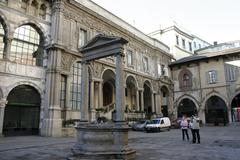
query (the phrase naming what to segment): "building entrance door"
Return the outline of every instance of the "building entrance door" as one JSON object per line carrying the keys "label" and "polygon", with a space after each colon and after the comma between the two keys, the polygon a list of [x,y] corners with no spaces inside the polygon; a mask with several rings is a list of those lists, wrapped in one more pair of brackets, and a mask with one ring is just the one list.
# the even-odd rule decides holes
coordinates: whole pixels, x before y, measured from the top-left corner
{"label": "building entrance door", "polygon": [[5,136],[34,135],[39,133],[39,125],[40,109],[41,99],[39,94],[33,87],[25,85],[21,85],[16,87],[9,93],[9,94],[7,98],[8,103],[5,109],[3,128],[3,133]]}

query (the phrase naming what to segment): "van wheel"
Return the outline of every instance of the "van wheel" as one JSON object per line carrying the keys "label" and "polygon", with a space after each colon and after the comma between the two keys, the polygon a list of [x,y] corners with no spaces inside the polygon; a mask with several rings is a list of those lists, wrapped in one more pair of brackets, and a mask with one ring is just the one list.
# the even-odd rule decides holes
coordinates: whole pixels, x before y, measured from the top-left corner
{"label": "van wheel", "polygon": [[158,132],[162,131],[160,130],[162,129],[158,128]]}

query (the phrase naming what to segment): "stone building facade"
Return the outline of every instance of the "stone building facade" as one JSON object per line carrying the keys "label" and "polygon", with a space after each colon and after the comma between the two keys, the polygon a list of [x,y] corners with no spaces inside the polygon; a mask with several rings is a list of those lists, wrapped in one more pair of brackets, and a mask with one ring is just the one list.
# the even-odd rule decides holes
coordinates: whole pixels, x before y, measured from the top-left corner
{"label": "stone building facade", "polygon": [[176,22],[172,21],[167,23],[170,23],[168,24],[162,25],[160,29],[150,33],[149,36],[150,36],[157,39],[166,44],[170,47],[170,52],[174,57],[176,60],[180,59],[184,57],[191,56],[194,54],[194,51],[211,45],[209,43],[193,34],[191,32],[177,24]]}
{"label": "stone building facade", "polygon": [[224,124],[230,123],[234,121],[239,121],[240,116],[239,112],[240,102],[240,77],[239,73],[240,69],[236,64],[240,62],[240,54],[239,41],[225,43],[211,46],[196,51],[194,56],[187,57],[174,62],[170,65],[174,83],[174,111],[176,116],[180,117],[184,114],[190,116],[197,113],[203,123],[219,125],[219,123]]}
{"label": "stone building facade", "polygon": [[[72,120],[76,120],[80,119],[81,106],[81,59],[82,55],[78,50],[88,41],[98,34],[102,34],[122,37],[130,42],[125,47],[124,52],[125,90],[126,106],[124,106],[126,111],[125,115],[126,119],[153,117],[162,115],[167,116],[173,116],[173,84],[171,78],[170,70],[168,66],[171,62],[172,57],[169,53],[169,48],[162,43],[149,37],[120,19],[89,0],[56,0],[52,1],[44,0],[19,0],[15,1],[5,0],[0,0],[0,7],[0,103],[0,135],[40,134],[44,136],[62,136],[62,131],[65,124]],[[89,64],[89,82],[90,86],[89,99],[89,113],[90,121],[95,121],[97,117],[102,116],[106,117],[111,120],[115,107],[115,58],[111,57],[94,61]]]}

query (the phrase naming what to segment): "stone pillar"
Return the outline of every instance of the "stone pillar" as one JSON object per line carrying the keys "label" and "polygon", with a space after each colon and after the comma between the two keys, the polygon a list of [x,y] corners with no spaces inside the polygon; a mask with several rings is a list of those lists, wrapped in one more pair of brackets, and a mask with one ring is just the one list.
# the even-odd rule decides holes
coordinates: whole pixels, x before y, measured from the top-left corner
{"label": "stone pillar", "polygon": [[98,91],[98,108],[102,108],[103,106],[103,90],[102,92],[103,86],[102,81],[99,82]]}
{"label": "stone pillar", "polygon": [[162,110],[161,105],[161,96],[162,95],[158,94],[156,96],[156,110],[157,114],[161,115],[162,113],[162,111],[161,108]]}
{"label": "stone pillar", "polygon": [[12,44],[13,37],[6,37],[5,35],[4,40],[5,46],[4,44],[3,58],[4,59],[10,60],[11,46],[11,42]]}
{"label": "stone pillar", "polygon": [[141,111],[144,111],[144,97],[143,92],[145,91],[141,90],[140,89],[141,102]]}
{"label": "stone pillar", "polygon": [[90,106],[91,118],[91,122],[92,122],[96,120],[96,113],[95,109],[94,96],[95,95],[94,90],[94,88],[95,84],[94,86],[95,83],[92,79],[91,81],[91,85],[90,90],[91,88],[90,95]]}
{"label": "stone pillar", "polygon": [[84,62],[83,60],[82,65],[82,73],[81,90],[81,99],[82,97],[81,106],[81,116],[80,120],[83,122],[88,122],[89,120],[89,113],[88,106],[89,102],[88,104],[89,96],[89,85],[88,74],[89,76],[88,71],[88,66],[87,62]]}
{"label": "stone pillar", "polygon": [[139,111],[140,111],[139,100],[139,92],[137,88],[136,91],[136,110]]}
{"label": "stone pillar", "polygon": [[45,94],[47,102],[44,110],[43,121],[40,131],[42,136],[46,136],[61,137],[62,135],[61,130],[62,132],[62,121],[61,117],[60,98],[60,94],[59,89],[61,85],[61,75],[59,71],[59,68],[61,64],[61,50],[56,48],[50,48],[48,51],[48,68],[46,74],[47,79],[46,82],[46,94]]}
{"label": "stone pillar", "polygon": [[4,115],[4,113],[7,102],[6,100],[0,100],[0,137],[4,135],[2,135],[3,129]]}
{"label": "stone pillar", "polygon": [[152,108],[152,112],[155,112],[155,106],[154,97],[154,93],[152,93],[151,96],[151,100]]}
{"label": "stone pillar", "polygon": [[116,57],[116,120],[117,122],[121,122],[125,120],[124,115],[125,98],[124,93],[124,79],[123,60],[123,56],[120,54],[119,53]]}

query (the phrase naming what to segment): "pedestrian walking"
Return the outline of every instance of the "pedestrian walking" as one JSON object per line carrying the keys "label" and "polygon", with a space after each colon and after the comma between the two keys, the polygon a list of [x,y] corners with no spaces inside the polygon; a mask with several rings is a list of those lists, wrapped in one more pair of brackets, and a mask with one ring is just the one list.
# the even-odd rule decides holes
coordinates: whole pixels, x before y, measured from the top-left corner
{"label": "pedestrian walking", "polygon": [[181,119],[180,124],[182,132],[182,139],[184,142],[185,138],[185,134],[188,141],[189,139],[188,131],[189,125],[186,115],[183,115],[182,120]]}
{"label": "pedestrian walking", "polygon": [[199,134],[200,126],[200,119],[196,116],[198,115],[193,115],[191,118],[190,125],[192,133],[192,143],[196,143],[196,139],[198,144],[199,142],[200,144],[200,132]]}

